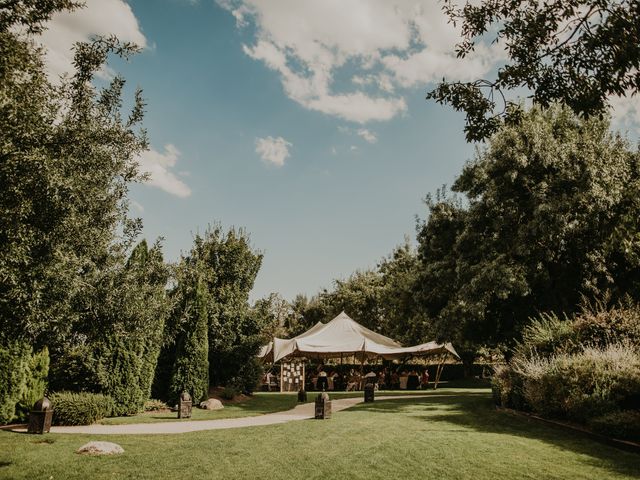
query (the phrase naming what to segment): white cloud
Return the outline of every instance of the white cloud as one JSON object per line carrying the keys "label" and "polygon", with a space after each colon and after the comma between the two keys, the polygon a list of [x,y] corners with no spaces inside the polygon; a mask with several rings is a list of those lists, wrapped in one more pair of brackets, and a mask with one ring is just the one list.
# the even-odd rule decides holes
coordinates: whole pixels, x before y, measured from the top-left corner
{"label": "white cloud", "polygon": [[[115,35],[122,41],[132,42],[143,48],[147,46],[147,41],[130,6],[124,0],[85,0],[86,6],[71,12],[61,12],[54,15],[48,25],[48,29],[41,36],[40,41],[45,47],[47,53],[46,58],[47,69],[52,76],[56,77],[72,70],[73,53],[72,48],[76,42],[86,41],[95,35]],[[107,77],[112,76],[113,72],[107,69],[101,73]]]}
{"label": "white cloud", "polygon": [[175,166],[181,154],[181,153],[173,144],[167,144],[164,148],[164,152],[159,152],[153,149],[143,152],[138,159],[140,166],[140,171],[149,174],[149,178],[147,184],[161,189],[173,195],[183,198],[190,196],[192,192],[190,188],[179,178],[170,169]]}
{"label": "white cloud", "polygon": [[277,167],[282,167],[284,164],[286,159],[290,156],[289,149],[293,144],[280,137],[274,138],[270,136],[263,138],[256,138],[256,152],[265,163],[271,164]]}
{"label": "white cloud", "polygon": [[[480,44],[467,59],[456,58],[454,47],[461,37],[441,9],[441,3],[430,0],[349,0],[325,0],[321,2],[294,0],[218,0],[221,5],[233,14],[240,29],[251,23],[255,25],[255,37],[252,45],[244,46],[245,53],[279,74],[285,92],[290,98],[306,108],[357,123],[388,120],[404,112],[407,108],[404,93],[398,90],[418,86],[425,86],[445,76],[451,80],[467,80],[481,77],[489,71],[501,57],[500,47]],[[341,69],[346,69],[352,81],[345,85],[336,80]]]}
{"label": "white cloud", "polygon": [[362,128],[357,131],[358,135],[363,138],[367,142],[372,144],[377,142],[377,136],[372,132],[364,128]]}
{"label": "white cloud", "polygon": [[623,132],[627,131],[635,133],[636,140],[640,131],[640,95],[631,96],[630,94],[625,97],[611,97],[610,99],[613,127],[623,131]]}

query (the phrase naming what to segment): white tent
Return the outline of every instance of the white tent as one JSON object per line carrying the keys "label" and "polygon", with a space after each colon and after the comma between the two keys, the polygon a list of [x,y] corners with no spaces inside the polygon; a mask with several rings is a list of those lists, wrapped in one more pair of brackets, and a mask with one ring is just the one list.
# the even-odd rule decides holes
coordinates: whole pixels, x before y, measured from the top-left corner
{"label": "white tent", "polygon": [[274,363],[286,357],[334,358],[353,355],[362,361],[366,358],[373,358],[378,356],[388,359],[408,358],[413,356],[450,355],[459,358],[458,354],[450,343],[442,344],[431,342],[410,347],[403,347],[398,343],[391,339],[366,328],[351,319],[346,313],[343,312],[326,324],[318,323],[306,332],[291,339],[274,338],[272,342],[262,348],[258,356]]}

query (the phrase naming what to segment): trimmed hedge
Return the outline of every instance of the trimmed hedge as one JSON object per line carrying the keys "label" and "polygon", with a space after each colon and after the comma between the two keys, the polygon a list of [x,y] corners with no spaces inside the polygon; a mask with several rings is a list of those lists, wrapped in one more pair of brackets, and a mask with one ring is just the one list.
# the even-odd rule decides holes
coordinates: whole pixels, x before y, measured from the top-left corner
{"label": "trimmed hedge", "polygon": [[84,392],[79,393],[71,392],[56,392],[49,397],[54,410],[53,421],[54,425],[90,425],[105,417],[111,416],[115,406],[114,400],[110,396]]}

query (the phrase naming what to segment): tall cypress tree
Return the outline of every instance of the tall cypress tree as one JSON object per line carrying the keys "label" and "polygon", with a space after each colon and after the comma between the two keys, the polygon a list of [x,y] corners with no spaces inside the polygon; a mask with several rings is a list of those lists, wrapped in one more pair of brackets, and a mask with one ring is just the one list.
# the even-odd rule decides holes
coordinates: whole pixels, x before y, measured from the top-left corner
{"label": "tall cypress tree", "polygon": [[209,385],[209,370],[208,311],[207,307],[208,296],[205,284],[198,274],[195,289],[191,288],[192,301],[186,303],[184,313],[184,324],[183,331],[179,334],[176,344],[176,354],[170,390],[172,400],[178,398],[181,392],[186,391],[192,396],[194,403],[207,398]]}

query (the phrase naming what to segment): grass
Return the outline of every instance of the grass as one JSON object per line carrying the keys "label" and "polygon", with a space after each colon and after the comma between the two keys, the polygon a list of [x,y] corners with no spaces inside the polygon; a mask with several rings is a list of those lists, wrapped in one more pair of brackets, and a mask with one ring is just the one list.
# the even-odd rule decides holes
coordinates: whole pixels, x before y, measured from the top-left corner
{"label": "grass", "polygon": [[116,425],[139,423],[151,423],[173,421],[204,420],[235,418],[258,415],[285,410],[292,408],[297,404],[297,397],[293,395],[281,394],[256,393],[253,397],[243,402],[225,405],[225,408],[221,410],[205,410],[195,407],[192,409],[192,419],[177,419],[177,412],[168,412],[164,413],[152,412],[148,412],[130,416],[106,418],[99,422],[103,424]]}
{"label": "grass", "polygon": [[[292,409],[297,403],[297,393],[254,393],[252,398],[240,403],[227,404],[224,409],[215,411],[205,410],[193,407],[191,419],[177,419],[177,412],[148,412],[130,416],[115,417],[102,419],[99,423],[111,425],[117,425],[141,423],[152,423],[172,421],[206,420],[225,419],[259,415]],[[364,392],[330,392],[331,398],[348,398],[362,396]],[[417,394],[424,393],[423,391],[386,391],[377,393],[380,395]],[[308,402],[314,401],[317,392],[308,392]]]}
{"label": "grass", "polygon": [[[363,404],[335,414],[329,421],[308,420],[270,426],[169,435],[128,436],[50,435],[40,436],[0,432],[0,478],[21,479],[120,479],[209,478],[332,479],[422,478],[492,480],[496,478],[555,479],[614,479],[637,478],[640,468],[640,455],[621,451],[552,427],[495,411],[487,389],[444,389],[429,393],[429,398],[412,398]],[[117,457],[84,457],[73,452],[86,441],[99,439],[117,442],[126,452]],[[42,443],[43,439],[54,440],[50,443]]]}

